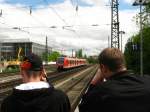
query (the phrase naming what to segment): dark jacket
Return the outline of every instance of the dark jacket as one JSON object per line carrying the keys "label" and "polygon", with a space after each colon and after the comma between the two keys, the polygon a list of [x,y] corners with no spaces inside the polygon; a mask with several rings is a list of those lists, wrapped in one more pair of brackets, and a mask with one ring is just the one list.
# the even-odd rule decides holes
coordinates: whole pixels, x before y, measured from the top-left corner
{"label": "dark jacket", "polygon": [[150,76],[142,76],[138,75],[130,74],[126,71],[122,72],[121,72],[114,75],[105,82],[101,84],[96,86],[92,85],[88,91],[82,98],[81,105],[80,103],[79,108],[80,112],[150,112]]}
{"label": "dark jacket", "polygon": [[11,95],[4,100],[1,106],[1,112],[70,112],[70,104],[67,96],[62,92],[58,90],[56,90],[52,87],[50,88],[37,89],[31,90],[20,90],[14,89]]}

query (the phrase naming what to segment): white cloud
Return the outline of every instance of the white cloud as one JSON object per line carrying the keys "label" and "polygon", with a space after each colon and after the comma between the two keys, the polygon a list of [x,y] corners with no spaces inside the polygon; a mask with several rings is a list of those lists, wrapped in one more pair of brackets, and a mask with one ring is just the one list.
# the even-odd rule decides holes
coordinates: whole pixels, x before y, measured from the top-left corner
{"label": "white cloud", "polygon": [[4,2],[6,0],[0,0],[0,3]]}
{"label": "white cloud", "polygon": [[135,16],[138,11],[136,10],[124,10],[120,12],[120,30],[122,30],[126,32],[124,36],[123,34],[123,46],[124,48],[126,41],[127,43],[127,39],[138,32],[139,28],[138,28],[133,20],[133,16]]}
{"label": "white cloud", "polygon": [[[92,7],[79,7],[79,8],[78,12],[76,12],[74,6],[73,8],[70,2],[71,1],[66,1],[63,3],[59,4],[51,5],[52,8],[40,8],[36,10],[33,10],[31,15],[30,16],[29,9],[30,8],[16,8],[16,6],[12,5],[4,4],[0,4],[0,6],[3,10],[3,14],[1,18],[0,19],[0,35],[2,35],[12,38],[30,38],[30,40],[45,44],[45,40],[46,34],[48,37],[49,45],[53,47],[55,49],[63,49],[67,51],[65,53],[71,52],[70,48],[71,49],[76,49],[83,48],[85,53],[91,54],[95,54],[99,53],[101,49],[107,47],[107,38],[109,34],[110,36],[110,27],[111,29],[110,22],[111,22],[110,17],[111,17],[110,10],[108,7],[100,7],[96,5]],[[125,30],[126,34],[122,37],[124,37],[123,41],[124,45],[127,39],[139,29],[135,29],[135,25],[133,21],[132,22],[132,17],[135,15],[136,11],[130,10],[125,10],[120,12],[120,17],[121,29]],[[104,2],[102,3],[101,0],[88,0],[88,2],[95,3],[95,4],[100,3],[100,4],[104,4]],[[22,30],[15,29],[11,29],[14,27],[20,27],[21,29]],[[61,27],[65,25],[66,26],[73,26],[71,27],[67,27],[63,28]],[[97,24],[100,26],[91,26],[95,24]],[[52,26],[56,26],[56,28],[49,28]],[[21,7],[21,5],[17,5],[17,7]]]}
{"label": "white cloud", "polygon": [[130,4],[134,4],[132,3],[136,0],[124,0],[124,2]]}
{"label": "white cloud", "polygon": [[109,0],[81,0],[81,1],[91,5],[95,5],[100,6],[108,5]]}

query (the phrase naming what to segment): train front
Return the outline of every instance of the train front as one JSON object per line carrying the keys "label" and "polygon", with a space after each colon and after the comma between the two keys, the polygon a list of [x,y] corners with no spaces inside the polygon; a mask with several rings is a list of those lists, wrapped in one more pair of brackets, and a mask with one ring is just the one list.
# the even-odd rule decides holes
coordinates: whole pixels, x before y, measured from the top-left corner
{"label": "train front", "polygon": [[60,57],[58,58],[57,59],[56,63],[57,67],[58,70],[63,70],[64,68],[63,69],[64,65],[64,57]]}

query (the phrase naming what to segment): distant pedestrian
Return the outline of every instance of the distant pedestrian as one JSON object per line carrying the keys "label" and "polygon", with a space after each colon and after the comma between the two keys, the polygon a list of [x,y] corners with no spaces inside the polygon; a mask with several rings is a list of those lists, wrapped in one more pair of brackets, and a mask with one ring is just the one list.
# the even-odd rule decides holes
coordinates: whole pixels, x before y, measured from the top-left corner
{"label": "distant pedestrian", "polygon": [[126,67],[124,57],[120,50],[115,48],[106,48],[100,53],[99,58],[100,69],[97,73],[92,81],[87,93],[85,93],[79,106],[79,111],[82,112],[150,112],[150,76],[145,75],[143,76],[137,75],[129,72]]}
{"label": "distant pedestrian", "polygon": [[22,79],[23,79],[23,84],[21,84],[13,89],[12,94],[5,99],[4,100],[1,106],[1,112],[70,112],[70,105],[68,97],[61,91],[60,90],[56,90],[52,85],[47,82],[46,83],[45,71],[42,64],[42,60],[36,55],[34,54],[32,54],[28,56],[24,58],[24,59],[20,66]]}

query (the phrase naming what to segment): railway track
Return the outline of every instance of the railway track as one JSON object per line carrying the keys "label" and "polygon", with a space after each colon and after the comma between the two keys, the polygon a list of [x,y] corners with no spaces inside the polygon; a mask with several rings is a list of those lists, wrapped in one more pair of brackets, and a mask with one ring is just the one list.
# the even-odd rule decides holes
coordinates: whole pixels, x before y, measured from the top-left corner
{"label": "railway track", "polygon": [[0,78],[6,77],[9,76],[13,76],[17,74],[19,75],[19,72],[15,72],[13,73],[0,73]]}
{"label": "railway track", "polygon": [[[3,78],[0,79],[0,90],[2,90],[6,88],[12,88],[21,83],[22,79],[21,81],[21,76],[20,75],[16,75],[14,76],[10,76]],[[66,75],[74,73],[79,71],[88,67],[89,66],[86,66],[82,67],[74,69],[68,70],[69,71],[57,72],[58,71],[47,73],[49,81],[52,82],[53,82],[64,77]]]}
{"label": "railway track", "polygon": [[[6,77],[9,76],[16,76],[20,74],[19,69],[17,70],[19,71],[14,72],[10,72],[6,73],[8,72],[4,73],[0,73],[0,78]],[[55,65],[46,65],[43,67],[47,70],[45,71],[52,72],[57,70],[55,69],[57,69]]]}
{"label": "railway track", "polygon": [[[4,81],[0,81],[0,91],[1,89],[0,94],[0,104],[1,104],[3,99],[11,93],[12,89],[12,88],[21,83],[21,77],[17,77],[17,78],[12,79],[14,78],[9,78]],[[90,66],[86,66],[82,67],[74,69],[67,71],[57,73],[59,72],[56,72],[48,73],[48,78],[51,83],[53,83],[57,81],[66,77],[68,77],[72,75],[70,74],[74,74],[80,71],[89,67]]]}
{"label": "railway track", "polygon": [[71,112],[75,112],[74,111],[79,103],[82,95],[84,95],[82,94],[86,92],[84,91],[86,91],[89,84],[92,79],[97,71],[98,67],[99,66],[94,66],[89,68],[85,70],[84,70],[79,73],[75,75],[71,78],[63,81],[64,82],[61,82],[56,85],[55,84],[55,88],[56,88],[60,89],[66,93],[67,93],[68,96],[71,103]]}

